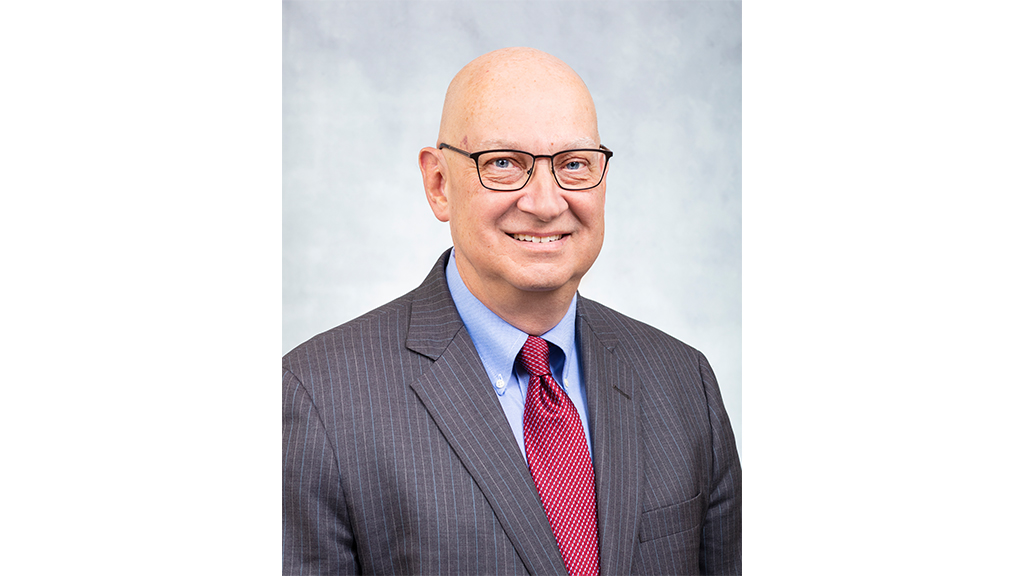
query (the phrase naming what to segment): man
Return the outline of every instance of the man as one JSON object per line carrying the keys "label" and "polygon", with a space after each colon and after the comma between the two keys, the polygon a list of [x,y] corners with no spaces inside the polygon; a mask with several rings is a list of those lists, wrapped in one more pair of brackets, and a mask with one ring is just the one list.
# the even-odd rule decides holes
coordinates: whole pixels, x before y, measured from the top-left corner
{"label": "man", "polygon": [[284,357],[284,573],[293,574],[399,573],[408,574],[627,574],[740,573],[740,471],[733,433],[711,367],[700,352],[654,329],[577,295],[578,284],[598,256],[603,240],[606,177],[612,152],[601,145],[594,104],[583,81],[562,61],[534,49],[514,48],[489,53],[470,63],[453,79],[446,96],[437,146],[422,149],[419,162],[428,203],[438,220],[449,223],[453,243],[417,290],[303,344]]}

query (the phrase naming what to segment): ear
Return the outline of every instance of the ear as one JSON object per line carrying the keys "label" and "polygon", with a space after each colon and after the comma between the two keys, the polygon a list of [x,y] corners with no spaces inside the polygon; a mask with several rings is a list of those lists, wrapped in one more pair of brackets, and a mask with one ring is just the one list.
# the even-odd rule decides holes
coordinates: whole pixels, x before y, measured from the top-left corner
{"label": "ear", "polygon": [[441,150],[427,146],[419,152],[419,165],[422,176],[424,188],[428,202],[436,218],[442,222],[448,222],[450,218],[449,205],[447,194],[447,168]]}

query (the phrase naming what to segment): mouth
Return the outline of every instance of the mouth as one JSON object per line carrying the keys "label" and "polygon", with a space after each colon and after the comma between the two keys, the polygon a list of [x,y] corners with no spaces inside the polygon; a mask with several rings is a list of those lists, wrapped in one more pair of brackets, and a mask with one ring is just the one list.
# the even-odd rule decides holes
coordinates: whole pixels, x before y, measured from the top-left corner
{"label": "mouth", "polygon": [[567,235],[563,234],[559,234],[541,237],[522,234],[507,234],[515,240],[522,242],[543,243],[553,242],[561,239]]}

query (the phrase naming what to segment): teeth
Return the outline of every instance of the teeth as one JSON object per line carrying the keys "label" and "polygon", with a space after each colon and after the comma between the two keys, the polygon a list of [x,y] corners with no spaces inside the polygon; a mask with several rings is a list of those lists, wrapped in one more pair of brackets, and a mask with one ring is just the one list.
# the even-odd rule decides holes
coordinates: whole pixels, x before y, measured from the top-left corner
{"label": "teeth", "polygon": [[537,243],[545,243],[560,240],[564,235],[559,234],[559,235],[544,237],[536,237],[523,234],[512,234],[513,238],[520,241],[530,242]]}

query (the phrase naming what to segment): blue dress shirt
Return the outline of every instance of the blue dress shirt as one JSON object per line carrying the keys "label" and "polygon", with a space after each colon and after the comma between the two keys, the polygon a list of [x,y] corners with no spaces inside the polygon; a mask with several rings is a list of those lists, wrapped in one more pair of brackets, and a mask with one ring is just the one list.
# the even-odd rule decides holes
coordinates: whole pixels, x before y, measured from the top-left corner
{"label": "blue dress shirt", "polygon": [[[456,268],[453,250],[446,266],[447,283],[458,312],[473,342],[525,460],[526,456],[523,427],[525,401],[529,380],[529,373],[515,361],[527,338],[527,334],[503,320],[484,305],[468,290]],[[549,358],[553,377],[570,398],[580,417],[588,448],[592,452],[591,436],[586,407],[586,392],[579,369],[578,350],[575,334],[575,312],[578,298],[574,295],[567,313],[556,326],[539,337],[549,342]]]}

